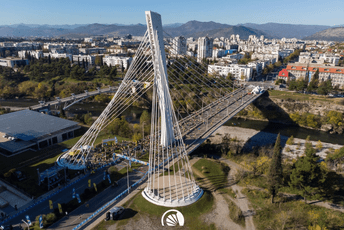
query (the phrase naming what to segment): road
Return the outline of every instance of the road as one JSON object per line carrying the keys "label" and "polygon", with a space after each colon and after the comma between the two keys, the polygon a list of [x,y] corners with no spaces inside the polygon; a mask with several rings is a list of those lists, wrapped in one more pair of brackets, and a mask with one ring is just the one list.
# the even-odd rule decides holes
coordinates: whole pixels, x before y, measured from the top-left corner
{"label": "road", "polygon": [[85,93],[77,94],[78,95],[73,95],[69,97],[61,98],[62,99],[57,98],[57,100],[53,101],[46,102],[42,104],[36,105],[29,107],[33,110],[36,110],[41,108],[44,107],[48,106],[48,104],[51,106],[58,105],[64,103],[73,101],[77,101],[82,100],[88,97],[96,95],[103,93],[112,93],[116,91],[118,87],[108,87],[110,88],[98,89],[100,90],[90,91],[92,92],[85,91]]}
{"label": "road", "polygon": [[[57,206],[57,203],[66,203],[73,199],[72,196],[73,188],[75,188],[76,192],[76,193],[80,194],[84,192],[84,191],[88,186],[88,180],[91,179],[92,183],[100,183],[103,179],[103,174],[104,176],[103,170],[98,170],[95,174],[91,174],[85,178],[84,178],[72,186],[68,188],[62,192],[55,195],[49,199],[53,201],[54,208],[58,207]],[[35,217],[41,214],[46,214],[51,212],[53,211],[49,209],[49,201],[47,200],[32,208],[27,212],[20,215],[14,218],[7,223],[5,224],[10,224],[15,225],[23,222],[20,220],[25,219],[26,214],[30,216],[31,221],[33,221]]]}
{"label": "road", "polygon": [[[47,229],[52,229],[59,230],[57,229],[66,230],[71,230],[91,215],[95,212],[100,208],[113,199],[126,189],[127,189],[127,178],[125,177],[118,181],[118,186],[116,187],[111,186],[103,191],[95,197],[87,202],[88,206],[84,204],[72,212],[66,217],[62,218],[62,219],[51,226]],[[147,167],[142,167],[140,171],[135,171],[129,174],[129,178],[130,186],[136,182],[141,179],[144,174],[148,169]],[[87,223],[79,229],[85,229],[89,225],[95,220],[100,217],[110,209],[113,207],[110,205]]]}

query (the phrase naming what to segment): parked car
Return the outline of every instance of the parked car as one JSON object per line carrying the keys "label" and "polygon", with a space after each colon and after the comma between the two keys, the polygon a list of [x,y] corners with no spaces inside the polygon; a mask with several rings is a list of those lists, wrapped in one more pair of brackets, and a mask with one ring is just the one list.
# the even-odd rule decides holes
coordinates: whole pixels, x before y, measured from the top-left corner
{"label": "parked car", "polygon": [[124,209],[123,207],[120,206],[112,208],[109,212],[106,213],[106,216],[105,221],[112,220],[110,219],[114,220],[117,220],[122,213],[123,213]]}

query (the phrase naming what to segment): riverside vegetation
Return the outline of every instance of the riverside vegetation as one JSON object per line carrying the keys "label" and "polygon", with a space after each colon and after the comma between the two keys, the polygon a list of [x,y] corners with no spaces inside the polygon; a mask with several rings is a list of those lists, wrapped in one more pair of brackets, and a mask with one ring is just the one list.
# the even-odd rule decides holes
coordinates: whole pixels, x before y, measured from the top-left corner
{"label": "riverside vegetation", "polygon": [[[221,144],[212,144],[209,140],[193,153],[202,156],[210,153],[216,154],[229,159],[243,166],[246,170],[239,170],[235,178],[238,185],[245,187],[242,191],[250,200],[256,212],[254,219],[255,225],[257,229],[342,229],[344,225],[344,214],[340,212],[311,204],[314,200],[318,201],[330,202],[334,207],[338,205],[344,206],[344,188],[343,183],[344,179],[341,173],[332,169],[331,165],[334,161],[339,164],[343,164],[343,158],[344,147],[336,151],[325,161],[320,161],[316,153],[320,147],[319,141],[314,147],[309,141],[306,141],[306,147],[303,156],[293,160],[282,158],[280,137],[278,136],[274,146],[264,146],[255,148],[249,151],[243,149],[243,143],[235,138],[224,135]],[[287,141],[290,144],[293,138]]]}
{"label": "riverside vegetation", "polygon": [[342,134],[344,130],[343,116],[344,110],[344,99],[338,98],[327,98],[323,96],[311,96],[298,93],[275,91],[273,90],[268,92],[246,108],[238,113],[238,116],[244,118],[260,120],[265,120],[292,125],[297,125],[303,127],[336,133]]}

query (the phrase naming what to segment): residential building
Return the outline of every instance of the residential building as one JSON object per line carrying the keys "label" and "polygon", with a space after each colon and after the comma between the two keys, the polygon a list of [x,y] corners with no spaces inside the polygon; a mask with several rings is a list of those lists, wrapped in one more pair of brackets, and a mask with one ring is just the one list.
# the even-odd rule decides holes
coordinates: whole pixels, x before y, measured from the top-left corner
{"label": "residential building", "polygon": [[213,65],[208,65],[208,73],[211,74],[218,74],[221,76],[225,77],[229,74],[227,73],[231,73],[234,78],[241,81],[248,81],[252,79],[253,69],[253,68],[246,65],[240,65],[236,64],[224,65],[217,64]]}
{"label": "residential building", "polygon": [[103,63],[109,66],[111,66],[113,67],[117,65],[124,68],[124,69],[128,69],[128,68],[132,61],[132,59],[131,57],[127,57],[111,56],[105,56],[103,59]]}
{"label": "residential building", "polygon": [[339,87],[344,88],[344,67],[332,66],[327,66],[319,64],[315,64],[295,63],[290,63],[289,65],[288,63],[286,70],[288,71],[290,79],[296,79],[296,80],[300,79],[304,79],[310,81],[313,77],[316,71],[319,70],[319,81],[325,81],[331,79],[333,87],[334,86],[338,85]]}
{"label": "residential building", "polygon": [[186,54],[187,49],[187,45],[185,37],[181,36],[177,37],[175,37],[172,41],[172,45],[171,54],[174,55],[182,55]]}
{"label": "residential building", "polygon": [[41,50],[30,51],[22,50],[23,51],[18,51],[18,57],[21,58],[25,58],[26,54],[37,59],[41,58],[42,56],[43,58],[43,51]]}
{"label": "residential building", "polygon": [[9,57],[5,58],[0,58],[0,66],[8,67],[12,68],[16,66],[15,65],[19,66],[28,65],[29,63],[28,59],[16,58]]}
{"label": "residential building", "polygon": [[213,40],[212,38],[204,37],[200,37],[198,40],[198,48],[197,57],[197,61],[199,61],[199,62],[206,58],[211,57],[212,57],[213,44]]}

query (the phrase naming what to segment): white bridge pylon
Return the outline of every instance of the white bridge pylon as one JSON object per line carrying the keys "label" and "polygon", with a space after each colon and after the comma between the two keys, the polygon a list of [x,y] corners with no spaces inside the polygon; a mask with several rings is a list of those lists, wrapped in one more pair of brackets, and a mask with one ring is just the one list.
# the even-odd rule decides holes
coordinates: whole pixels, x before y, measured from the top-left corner
{"label": "white bridge pylon", "polygon": [[146,19],[153,60],[154,73],[151,124],[149,163],[149,169],[147,186],[142,193],[143,197],[150,202],[160,206],[173,207],[185,206],[193,203],[199,199],[203,194],[203,190],[196,184],[187,154],[178,122],[175,113],[168,85],[167,69],[162,27],[161,16],[155,12],[145,11]]}
{"label": "white bridge pylon", "polygon": [[[168,76],[174,85],[178,79],[169,70],[169,77],[167,74],[166,60],[161,19],[161,15],[147,10],[146,17],[148,30],[145,34],[132,62],[122,82],[111,101],[98,118],[87,131],[70,150],[60,156],[57,161],[59,165],[70,169],[79,170],[86,168],[89,163],[94,163],[97,158],[97,153],[94,149],[94,143],[100,132],[116,118],[120,116],[125,110],[141,97],[149,90],[153,88],[151,122],[150,146],[149,157],[149,170],[147,186],[141,194],[149,201],[160,206],[175,207],[188,205],[193,203],[199,199],[203,194],[203,190],[196,184],[186,151],[180,128],[172,101],[169,87]],[[198,77],[203,75],[200,74],[189,80],[197,83],[207,81]],[[217,93],[210,92],[213,96]],[[179,69],[181,65],[174,67]],[[187,118],[184,123],[188,122]]]}

